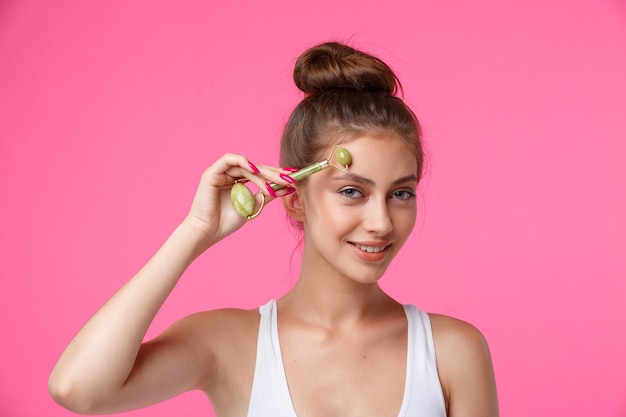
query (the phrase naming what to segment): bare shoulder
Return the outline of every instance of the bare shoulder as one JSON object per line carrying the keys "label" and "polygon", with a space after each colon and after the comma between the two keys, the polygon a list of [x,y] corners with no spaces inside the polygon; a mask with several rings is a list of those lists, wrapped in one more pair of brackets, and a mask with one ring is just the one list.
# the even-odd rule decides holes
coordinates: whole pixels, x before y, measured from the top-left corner
{"label": "bare shoulder", "polygon": [[203,348],[223,342],[229,344],[235,341],[241,342],[250,337],[256,337],[256,333],[258,329],[259,317],[258,310],[228,309],[220,309],[192,314],[181,319],[175,323],[162,334],[159,338],[179,338],[186,339],[190,342]]}
{"label": "bare shoulder", "polygon": [[498,407],[495,380],[490,352],[486,339],[476,327],[464,321],[447,316],[435,314],[429,314],[431,322],[439,375],[446,400],[450,417],[467,416],[498,416]]}
{"label": "bare shoulder", "polygon": [[441,349],[444,354],[449,350],[453,350],[457,354],[488,354],[488,345],[482,333],[474,326],[467,322],[448,316],[429,313],[430,319],[437,352]]}
{"label": "bare shoulder", "polygon": [[256,332],[259,322],[259,313],[257,309],[251,310],[228,308],[201,312],[189,315],[177,322],[173,327],[192,330],[197,334],[214,334],[223,332],[234,337],[241,336],[245,337],[246,333],[253,330]]}
{"label": "bare shoulder", "polygon": [[245,373],[253,368],[256,355],[256,344],[260,317],[257,310],[229,309],[222,309],[196,313],[185,317],[175,323],[151,342],[156,344],[171,343],[183,346],[189,358],[204,370],[199,387],[207,392],[212,390],[212,385],[225,383],[232,373],[224,370],[236,370]]}

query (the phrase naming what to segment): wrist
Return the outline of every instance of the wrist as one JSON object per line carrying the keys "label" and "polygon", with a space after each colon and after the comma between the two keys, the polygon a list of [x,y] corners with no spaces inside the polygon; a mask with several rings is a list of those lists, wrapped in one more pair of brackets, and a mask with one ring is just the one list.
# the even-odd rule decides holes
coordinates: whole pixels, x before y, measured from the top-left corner
{"label": "wrist", "polygon": [[175,229],[174,234],[178,235],[183,243],[188,246],[194,251],[194,257],[198,256],[203,252],[213,245],[216,241],[206,230],[206,226],[201,224],[195,219],[191,217],[186,217]]}

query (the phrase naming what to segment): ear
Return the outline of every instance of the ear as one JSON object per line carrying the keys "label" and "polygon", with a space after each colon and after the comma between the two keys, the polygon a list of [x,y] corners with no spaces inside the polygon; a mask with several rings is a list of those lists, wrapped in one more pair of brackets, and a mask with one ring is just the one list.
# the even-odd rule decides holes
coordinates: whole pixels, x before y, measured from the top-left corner
{"label": "ear", "polygon": [[305,222],[305,216],[304,203],[298,191],[281,198],[284,207],[288,215],[297,221],[301,222]]}

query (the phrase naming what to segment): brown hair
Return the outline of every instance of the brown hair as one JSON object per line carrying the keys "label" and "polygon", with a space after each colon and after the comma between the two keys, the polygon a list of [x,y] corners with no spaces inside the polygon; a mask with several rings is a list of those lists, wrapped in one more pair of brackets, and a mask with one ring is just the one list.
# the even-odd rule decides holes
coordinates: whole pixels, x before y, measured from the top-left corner
{"label": "brown hair", "polygon": [[365,135],[379,137],[392,135],[404,141],[416,156],[418,169],[417,176],[421,179],[423,168],[423,156],[420,125],[413,112],[396,94],[401,88],[400,82],[389,66],[376,57],[340,43],[330,42],[308,49],[297,60],[294,71],[294,80],[297,87],[305,93],[305,97],[292,112],[284,131],[281,142],[280,159],[281,166],[301,168],[323,159],[330,146]]}

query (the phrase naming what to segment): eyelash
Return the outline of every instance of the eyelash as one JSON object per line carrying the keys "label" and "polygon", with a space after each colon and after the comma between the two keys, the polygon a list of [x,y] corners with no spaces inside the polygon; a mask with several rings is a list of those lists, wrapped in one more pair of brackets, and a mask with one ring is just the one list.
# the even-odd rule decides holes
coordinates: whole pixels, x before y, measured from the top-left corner
{"label": "eyelash", "polygon": [[404,198],[397,198],[400,200],[404,201],[409,200],[415,197],[416,196],[414,192],[407,190],[399,190],[395,192],[394,191],[393,195],[396,196],[401,193],[404,194]]}
{"label": "eyelash", "polygon": [[[356,199],[360,198],[363,194],[358,190],[354,188],[345,188],[340,191],[340,193],[341,195],[349,199]],[[351,195],[348,193],[352,193],[356,194],[357,193],[361,195],[357,196]]]}
{"label": "eyelash", "polygon": [[[398,190],[391,194],[392,198],[397,198],[398,200],[405,201],[409,200],[415,197],[415,193],[409,190]],[[362,192],[354,188],[345,188],[340,191],[341,195],[349,199],[353,199],[355,200],[363,196]],[[399,198],[399,194],[402,194],[403,196]],[[359,194],[356,197],[355,194]]]}

